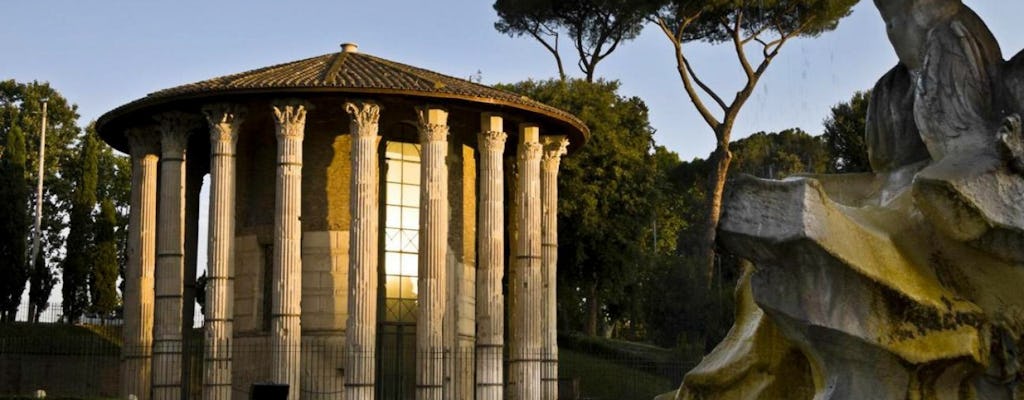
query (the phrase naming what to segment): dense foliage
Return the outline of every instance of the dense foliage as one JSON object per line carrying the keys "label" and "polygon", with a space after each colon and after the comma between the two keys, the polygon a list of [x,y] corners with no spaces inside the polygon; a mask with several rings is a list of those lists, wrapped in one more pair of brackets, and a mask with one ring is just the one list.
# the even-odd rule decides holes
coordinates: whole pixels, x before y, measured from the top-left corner
{"label": "dense foliage", "polygon": [[861,172],[870,172],[871,169],[864,137],[866,130],[865,126],[868,103],[871,96],[871,90],[864,92],[856,92],[848,102],[839,103],[831,108],[830,115],[824,122],[824,132],[821,136],[826,143],[829,154],[829,171],[838,173]]}
{"label": "dense foliage", "polygon": [[119,275],[119,261],[116,231],[117,225],[117,212],[113,201],[108,198],[102,201],[94,226],[94,262],[90,274],[89,284],[92,312],[102,316],[109,316],[114,312],[119,303],[119,297],[116,289],[117,279]]}
{"label": "dense foliage", "polygon": [[[23,134],[24,164],[21,174],[21,188],[15,183],[0,185],[0,198],[11,198],[8,207],[15,208],[7,216],[15,219],[22,210],[27,222],[12,222],[2,227],[12,246],[18,246],[19,238],[24,238],[27,247],[31,246],[32,220],[35,215],[35,191],[39,162],[39,146],[43,120],[42,105],[45,99],[47,110],[45,160],[43,164],[44,190],[42,198],[42,249],[29,267],[28,251],[19,263],[17,258],[5,258],[13,261],[0,278],[4,284],[1,299],[9,299],[16,309],[27,278],[33,319],[37,319],[48,306],[52,289],[61,281],[57,278],[63,274],[62,298],[69,317],[76,317],[92,308],[96,300],[90,287],[96,259],[94,221],[99,211],[96,206],[106,199],[112,202],[115,213],[114,242],[117,254],[124,254],[130,181],[130,167],[126,157],[117,154],[100,142],[91,129],[84,130],[78,127],[77,108],[46,83],[20,83],[13,80],[0,81],[0,143],[6,143],[3,163],[7,163],[9,142]],[[4,179],[16,179],[5,168]],[[123,268],[123,258],[117,258],[118,268]],[[59,266],[62,274],[58,274],[54,266]],[[25,195],[17,193],[25,187]]]}
{"label": "dense foliage", "polygon": [[69,165],[66,172],[73,183],[71,207],[69,222],[69,231],[66,243],[66,256],[62,265],[62,289],[64,317],[69,321],[76,321],[86,312],[89,304],[88,282],[95,259],[93,212],[97,205],[98,143],[95,132],[90,128],[82,139],[80,146],[82,150],[81,154],[74,163]]}
{"label": "dense foliage", "polygon": [[793,174],[804,173],[825,173],[829,161],[828,152],[820,137],[814,137],[797,128],[774,133],[757,132],[743,139],[730,144],[730,150],[735,156],[729,176],[734,176],[738,173],[743,173],[763,178],[774,179],[781,179]]}
{"label": "dense foliage", "polygon": [[[76,159],[75,142],[82,130],[77,126],[77,106],[71,104],[47,83],[23,83],[7,80],[0,82],[0,139],[4,139],[15,127],[25,134],[26,154],[25,179],[30,188],[36,188],[39,159],[39,148],[42,123],[42,102],[47,101],[47,128],[45,162],[43,166],[44,186],[42,201],[42,248],[29,273],[30,301],[34,307],[36,316],[45,309],[52,289],[57,282],[57,271],[49,266],[60,265],[63,259],[67,220],[70,213],[72,183],[61,167]],[[25,204],[30,220],[35,216],[36,191],[29,190],[29,201]],[[31,244],[32,233],[25,230],[24,234]]]}
{"label": "dense foliage", "polygon": [[0,213],[0,237],[5,238],[0,241],[0,275],[0,321],[13,321],[28,278],[28,253],[26,233],[30,223],[28,211],[29,188],[25,179],[25,138],[20,128],[16,126],[7,131],[6,142],[0,152],[0,204],[7,205],[5,212]]}

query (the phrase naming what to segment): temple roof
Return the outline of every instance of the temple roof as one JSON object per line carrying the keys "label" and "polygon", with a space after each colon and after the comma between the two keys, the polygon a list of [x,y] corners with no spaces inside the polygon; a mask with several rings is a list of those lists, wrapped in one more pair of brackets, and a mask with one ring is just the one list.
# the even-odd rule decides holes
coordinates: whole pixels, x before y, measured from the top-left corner
{"label": "temple roof", "polygon": [[354,44],[345,44],[342,51],[219,77],[157,91],[113,110],[100,117],[96,127],[101,130],[113,120],[137,110],[174,101],[200,97],[267,92],[332,92],[365,93],[383,95],[406,95],[433,98],[452,99],[510,107],[547,116],[575,128],[579,132],[569,136],[588,138],[589,130],[584,123],[572,114],[517,94],[359,52]]}

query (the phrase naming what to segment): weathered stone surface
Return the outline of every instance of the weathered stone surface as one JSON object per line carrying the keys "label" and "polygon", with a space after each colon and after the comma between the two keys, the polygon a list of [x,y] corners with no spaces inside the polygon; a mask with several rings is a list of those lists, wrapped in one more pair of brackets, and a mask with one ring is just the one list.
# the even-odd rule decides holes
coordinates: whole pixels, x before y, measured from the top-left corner
{"label": "weathered stone surface", "polygon": [[725,340],[688,375],[675,398],[956,399],[1021,399],[1022,357],[1017,351],[1024,342],[1024,226],[1024,176],[1018,168],[1021,159],[1022,61],[1002,62],[996,41],[978,17],[958,0],[876,1],[901,64],[877,83],[869,111],[866,135],[874,173],[799,177],[782,181],[744,179],[736,182],[724,206],[718,239],[724,249],[752,262],[738,289],[737,321]]}
{"label": "weathered stone surface", "polygon": [[[809,363],[798,347],[788,340],[771,320],[754,302],[750,281],[753,265],[747,262],[744,272],[736,289],[736,322],[718,347],[729,351],[715,351],[702,362],[702,369],[694,371],[687,375],[684,384],[688,389],[682,398],[689,399],[708,397],[731,398],[790,398],[794,399],[811,398],[813,385],[810,379]],[[665,396],[665,400],[673,399],[675,392],[670,396]]]}
{"label": "weathered stone surface", "polygon": [[445,301],[448,289],[446,264],[447,260],[449,222],[448,175],[446,163],[448,151],[448,112],[441,108],[430,106],[417,108],[421,149],[421,173],[420,202],[421,214],[420,221],[418,279],[418,312],[416,328],[417,358],[416,398],[422,400],[442,400],[444,380],[444,333],[443,325],[446,306]]}
{"label": "weathered stone surface", "polygon": [[928,152],[913,119],[914,96],[909,71],[902,65],[897,65],[882,77],[875,85],[870,98],[866,123],[865,142],[869,149],[869,161],[874,171],[888,171],[901,166],[928,159]]}
{"label": "weathered stone surface", "polygon": [[476,304],[477,335],[475,356],[477,361],[476,380],[476,398],[480,400],[501,400],[503,396],[503,374],[502,353],[504,345],[504,298],[502,292],[502,279],[504,275],[504,192],[504,174],[502,156],[507,135],[503,130],[503,118],[493,114],[481,114],[481,132],[478,136],[478,147],[480,151],[479,224],[477,243],[479,247]]}
{"label": "weathered stone surface", "polygon": [[182,383],[182,330],[184,278],[185,225],[186,155],[188,139],[198,120],[193,116],[178,112],[168,112],[157,116],[157,129],[161,135],[161,161],[160,168],[155,280],[155,300],[153,335],[152,399],[176,399],[181,397]]}
{"label": "weathered stone surface", "polygon": [[210,132],[211,151],[210,192],[210,219],[208,251],[208,295],[206,299],[206,311],[203,380],[203,398],[208,399],[231,399],[232,352],[231,345],[234,329],[234,310],[233,305],[234,289],[235,199],[235,152],[239,126],[242,122],[244,112],[235,105],[211,105],[204,109]]}
{"label": "weathered stone surface", "polygon": [[[292,388],[300,388],[301,350],[301,295],[302,270],[301,247],[301,217],[302,147],[307,109],[306,104],[299,102],[289,102],[273,106],[276,126],[277,148],[277,168],[274,222],[273,272],[271,318],[272,382],[287,384]],[[289,400],[299,400],[298,391],[290,390],[288,396]]]}
{"label": "weathered stone surface", "polygon": [[541,398],[541,364],[542,327],[539,315],[542,303],[541,277],[542,253],[540,162],[543,154],[538,125],[520,124],[519,133],[516,195],[518,204],[517,229],[513,249],[515,261],[510,267],[509,291],[510,295],[509,317],[509,372],[507,397],[513,400],[532,400]]}
{"label": "weathered stone surface", "polygon": [[557,332],[557,258],[558,248],[557,225],[557,177],[562,155],[566,154],[568,139],[563,134],[542,137],[541,184],[541,202],[542,260],[541,271],[542,293],[541,316],[542,345],[541,400],[556,400],[558,395],[558,355]]}
{"label": "weathered stone surface", "polygon": [[349,193],[353,200],[351,208],[348,308],[346,335],[345,371],[347,378],[344,398],[352,400],[360,399],[373,400],[375,390],[377,302],[361,300],[377,298],[379,216],[378,207],[378,164],[377,160],[379,105],[369,102],[346,103],[345,107],[351,118],[350,129],[352,148],[352,179]]}
{"label": "weathered stone surface", "polygon": [[154,297],[154,272],[155,264],[158,164],[160,149],[158,137],[150,136],[148,130],[134,129],[127,134],[131,142],[132,174],[128,253],[125,275],[124,316],[120,398],[132,396],[142,400],[150,399],[151,386],[150,373],[152,365],[152,356]]}

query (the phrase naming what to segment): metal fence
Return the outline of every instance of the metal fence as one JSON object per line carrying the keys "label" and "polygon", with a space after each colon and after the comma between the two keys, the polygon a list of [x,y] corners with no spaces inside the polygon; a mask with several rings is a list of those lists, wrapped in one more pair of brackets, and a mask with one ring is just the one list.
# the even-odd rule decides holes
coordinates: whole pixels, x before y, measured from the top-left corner
{"label": "metal fence", "polygon": [[[113,398],[118,396],[122,347],[119,341],[119,330],[115,328],[77,327],[100,333],[92,336],[46,335],[0,337],[0,397],[32,394],[38,389],[45,390],[49,396],[70,396],[76,398]],[[684,362],[652,360],[637,356],[563,347],[559,352],[560,395],[562,399],[650,400],[656,395],[677,388],[688,366]],[[266,336],[236,338],[231,344],[233,359],[232,393],[235,399],[249,399],[255,384],[272,380],[271,362],[275,359],[297,353],[300,363],[300,397],[304,399],[338,399],[343,391],[344,340],[336,336],[304,336],[302,346],[284,354],[274,354]],[[376,360],[377,399],[412,399],[416,387],[415,344],[404,346],[379,345]],[[204,346],[199,330],[178,348],[170,348],[174,354],[180,349],[182,369],[172,368],[169,376],[150,375],[155,382],[182,382],[187,398],[199,399],[202,395]],[[473,398],[476,356],[472,348],[464,348],[438,357],[445,366],[444,390],[457,394],[451,398]],[[507,381],[511,362],[507,353],[501,356]],[[149,349],[136,349],[143,353],[153,354]],[[542,354],[528,359],[543,359]]]}
{"label": "metal fence", "polygon": [[[95,313],[87,312],[72,323],[87,325],[113,325],[117,326],[122,324],[122,320],[119,314],[103,316]],[[48,303],[39,316],[38,323],[69,323],[63,311],[62,303]],[[29,322],[28,310],[27,305],[23,304],[19,306],[14,321]],[[201,327],[203,324],[203,318],[198,306],[195,309],[195,314],[193,318],[193,327]]]}

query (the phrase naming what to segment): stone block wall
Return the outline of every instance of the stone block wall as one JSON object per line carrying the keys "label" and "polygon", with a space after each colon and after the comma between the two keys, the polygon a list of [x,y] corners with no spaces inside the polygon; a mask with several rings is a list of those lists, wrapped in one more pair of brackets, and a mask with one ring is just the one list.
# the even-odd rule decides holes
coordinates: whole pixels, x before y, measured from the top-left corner
{"label": "stone block wall", "polygon": [[255,235],[236,236],[235,249],[235,302],[234,329],[237,334],[258,332],[264,330],[263,315],[268,311],[264,309],[263,300],[263,294],[265,267],[267,263],[263,248]]}
{"label": "stone block wall", "polygon": [[302,315],[301,320],[303,332],[326,331],[341,333],[346,327],[347,316],[348,258],[349,236],[348,231],[329,231],[327,232],[304,232],[302,243],[303,276],[302,281]]}

